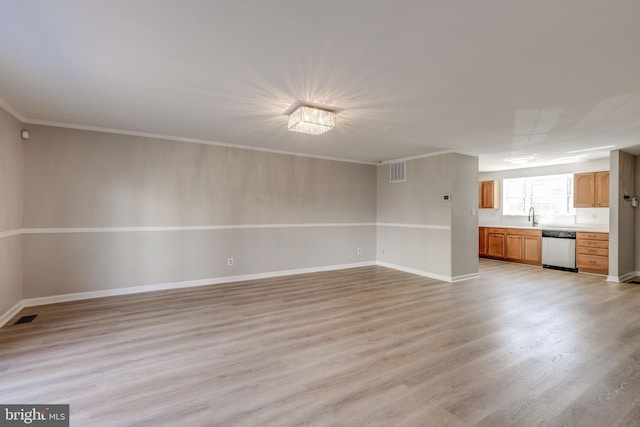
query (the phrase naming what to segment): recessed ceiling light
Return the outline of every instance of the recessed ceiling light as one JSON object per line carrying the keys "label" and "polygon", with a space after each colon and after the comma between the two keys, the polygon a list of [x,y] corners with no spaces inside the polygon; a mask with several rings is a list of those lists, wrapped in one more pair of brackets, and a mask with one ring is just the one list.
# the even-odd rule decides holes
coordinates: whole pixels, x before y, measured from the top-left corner
{"label": "recessed ceiling light", "polygon": [[584,152],[593,151],[611,148],[615,147],[615,145],[605,145],[607,146],[603,146],[585,149],[569,151],[570,152],[566,152],[566,154],[570,154]]}

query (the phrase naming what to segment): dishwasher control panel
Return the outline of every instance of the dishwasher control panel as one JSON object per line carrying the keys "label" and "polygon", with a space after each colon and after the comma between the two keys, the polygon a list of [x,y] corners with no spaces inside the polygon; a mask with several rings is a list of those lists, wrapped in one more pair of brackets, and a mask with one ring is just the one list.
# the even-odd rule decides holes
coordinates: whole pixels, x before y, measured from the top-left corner
{"label": "dishwasher control panel", "polygon": [[554,238],[575,239],[576,239],[576,233],[575,231],[553,230],[542,230],[542,237]]}

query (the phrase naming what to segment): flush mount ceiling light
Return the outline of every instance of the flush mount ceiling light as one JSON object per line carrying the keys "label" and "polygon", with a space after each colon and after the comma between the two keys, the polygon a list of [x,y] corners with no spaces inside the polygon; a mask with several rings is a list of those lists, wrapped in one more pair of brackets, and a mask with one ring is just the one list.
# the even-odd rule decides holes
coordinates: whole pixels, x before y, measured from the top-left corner
{"label": "flush mount ceiling light", "polygon": [[298,132],[315,135],[319,135],[328,131],[335,127],[335,120],[336,112],[306,105],[302,105],[289,115],[288,124],[288,130]]}

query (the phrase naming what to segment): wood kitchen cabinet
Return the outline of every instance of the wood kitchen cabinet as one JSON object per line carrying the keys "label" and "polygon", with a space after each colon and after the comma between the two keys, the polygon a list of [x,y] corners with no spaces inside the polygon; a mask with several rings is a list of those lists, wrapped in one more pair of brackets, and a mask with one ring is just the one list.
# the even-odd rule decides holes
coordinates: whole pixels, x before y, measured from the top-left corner
{"label": "wood kitchen cabinet", "polygon": [[487,254],[487,229],[484,227],[479,227],[479,256],[486,256]]}
{"label": "wood kitchen cabinet", "polygon": [[495,209],[499,208],[499,183],[496,181],[480,181],[479,184],[479,208],[484,209]]}
{"label": "wood kitchen cabinet", "polygon": [[506,254],[505,252],[506,248],[506,233],[505,229],[501,228],[486,228],[486,256],[491,258],[500,259],[506,259]]}
{"label": "wood kitchen cabinet", "polygon": [[594,203],[595,207],[609,207],[609,171],[604,171],[602,172],[595,172],[595,201]]}
{"label": "wood kitchen cabinet", "polygon": [[584,232],[576,232],[576,265],[579,271],[607,275],[608,273],[608,241],[609,237],[608,233]]}
{"label": "wood kitchen cabinet", "polygon": [[601,171],[599,172],[594,172],[574,174],[574,208],[580,208],[605,207],[609,207],[609,171]]}
{"label": "wood kitchen cabinet", "polygon": [[508,261],[516,262],[534,265],[542,265],[542,237],[541,230],[513,229],[506,229],[506,257]]}
{"label": "wood kitchen cabinet", "polygon": [[479,256],[483,257],[510,261],[535,265],[542,265],[542,243],[541,230],[502,228],[479,227]]}

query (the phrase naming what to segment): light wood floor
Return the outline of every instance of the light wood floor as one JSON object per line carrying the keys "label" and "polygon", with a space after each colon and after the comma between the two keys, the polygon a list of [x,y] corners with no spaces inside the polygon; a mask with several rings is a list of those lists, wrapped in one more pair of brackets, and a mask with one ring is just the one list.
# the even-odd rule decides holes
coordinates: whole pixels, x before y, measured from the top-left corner
{"label": "light wood floor", "polygon": [[481,279],[449,284],[379,267],[371,267],[282,278],[74,302],[24,309],[20,315],[39,314],[34,323],[0,328],[0,403],[70,403],[73,426],[257,426],[262,425],[377,426],[496,426],[511,425],[640,426],[640,285],[606,283],[602,277],[560,272],[481,259]]}

